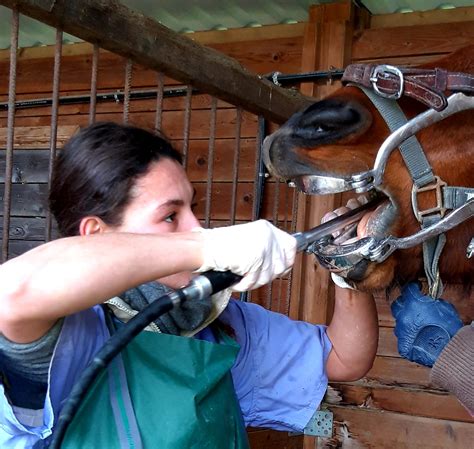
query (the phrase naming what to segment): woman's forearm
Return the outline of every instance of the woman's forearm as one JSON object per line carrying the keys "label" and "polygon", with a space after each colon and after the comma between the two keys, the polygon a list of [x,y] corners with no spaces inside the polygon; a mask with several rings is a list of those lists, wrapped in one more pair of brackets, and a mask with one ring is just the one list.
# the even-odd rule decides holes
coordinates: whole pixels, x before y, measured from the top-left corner
{"label": "woman's forearm", "polygon": [[[198,233],[189,232],[157,235],[141,234],[111,233],[61,239],[46,244],[7,262],[0,267],[0,330],[6,337],[15,341],[37,339],[59,318],[90,307],[118,294],[133,286],[178,272],[196,270],[202,262],[202,239]],[[30,323],[31,331],[25,331]]]}
{"label": "woman's forearm", "polygon": [[327,333],[333,347],[327,362],[327,371],[329,379],[335,381],[349,381],[356,380],[364,376],[371,367],[376,353],[378,341],[378,319],[374,300],[372,295],[365,293],[348,289],[344,289],[336,286],[335,298],[335,305],[333,317],[327,329]]}

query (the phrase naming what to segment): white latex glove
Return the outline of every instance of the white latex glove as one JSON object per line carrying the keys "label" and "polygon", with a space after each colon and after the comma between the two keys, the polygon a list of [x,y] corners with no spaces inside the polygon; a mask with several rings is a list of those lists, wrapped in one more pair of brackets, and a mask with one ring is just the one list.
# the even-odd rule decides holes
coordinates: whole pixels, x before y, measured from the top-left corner
{"label": "white latex glove", "polygon": [[341,288],[355,290],[357,290],[349,284],[346,280],[346,279],[339,275],[333,272],[331,272],[331,277],[334,283]]}
{"label": "white latex glove", "polygon": [[235,291],[245,291],[257,288],[269,282],[288,271],[293,266],[296,250],[296,239],[288,233],[280,230],[265,220],[260,220],[245,224],[211,229],[195,228],[194,230],[202,233],[204,237],[204,247],[203,251],[204,263],[196,272],[204,272],[210,270],[225,271],[229,270],[245,277],[238,283],[230,288]]}

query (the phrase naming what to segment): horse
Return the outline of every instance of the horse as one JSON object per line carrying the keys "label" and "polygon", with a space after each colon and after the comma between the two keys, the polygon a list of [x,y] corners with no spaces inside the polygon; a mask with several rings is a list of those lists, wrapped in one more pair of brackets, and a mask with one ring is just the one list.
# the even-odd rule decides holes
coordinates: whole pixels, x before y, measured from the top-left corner
{"label": "horse", "polygon": [[[304,193],[323,194],[347,191],[357,192],[368,191],[384,196],[384,202],[362,218],[357,226],[357,237],[353,237],[346,246],[355,248],[351,253],[343,245],[332,245],[335,255],[326,266],[342,275],[360,290],[373,291],[408,282],[426,276],[424,246],[431,241],[430,263],[435,265],[433,285],[440,279],[469,286],[474,275],[474,262],[465,255],[472,254],[474,231],[473,214],[474,180],[474,45],[464,48],[432,63],[414,68],[402,68],[384,64],[352,65],[347,67],[342,78],[343,86],[326,97],[294,115],[276,131],[267,137],[263,146],[263,157],[269,172],[275,177],[295,183]],[[452,223],[444,227],[445,242],[438,238],[422,239],[414,246],[404,245],[392,252],[387,250],[390,241],[404,242],[423,230],[437,233],[435,223],[449,222],[450,212],[459,213],[458,204],[449,206],[445,202],[449,186],[458,187],[457,193],[464,198],[464,217],[454,228]],[[415,136],[404,140],[414,132],[424,155],[416,155],[408,168],[406,159],[412,158],[410,145],[403,158],[398,148],[408,141],[412,147]],[[400,120],[387,124],[383,108],[397,103],[407,119]],[[322,242],[314,253],[327,263],[330,244]],[[356,243],[371,238],[370,244]],[[366,256],[351,259],[358,252]],[[341,260],[348,266],[341,266],[335,263]],[[377,248],[374,242],[385,243]],[[430,169],[430,176],[422,180]]]}

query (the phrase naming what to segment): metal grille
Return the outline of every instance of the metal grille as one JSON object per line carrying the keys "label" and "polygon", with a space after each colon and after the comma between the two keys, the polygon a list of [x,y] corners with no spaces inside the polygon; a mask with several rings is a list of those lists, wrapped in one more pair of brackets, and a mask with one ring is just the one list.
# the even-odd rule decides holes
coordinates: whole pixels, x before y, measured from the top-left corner
{"label": "metal grille", "polygon": [[[62,31],[57,29],[51,84],[43,82],[37,92],[29,91],[25,84],[17,91],[17,66],[23,62],[17,60],[18,34],[18,13],[12,10],[11,45],[8,103],[0,104],[1,121],[7,137],[1,155],[4,165],[2,259],[6,260],[57,236],[56,227],[47,209],[46,199],[56,153],[77,128],[101,120],[109,120],[133,124],[162,132],[183,155],[184,165],[196,190],[197,207],[196,214],[205,227],[224,226],[264,218],[269,220],[282,229],[293,231],[297,199],[293,190],[285,184],[267,177],[260,153],[261,144],[266,134],[267,124],[263,118],[201,92],[197,94],[192,85],[180,85],[160,72],[151,77],[148,70],[133,65],[131,61],[101,51],[98,45],[91,46],[91,52],[80,60],[63,55]],[[291,278],[284,277],[242,299],[258,302],[271,310],[289,313]],[[110,69],[110,64],[117,68],[115,80]],[[74,75],[78,81],[78,86],[74,87]],[[77,73],[72,65],[77,63]],[[19,138],[13,139],[16,131]]]}

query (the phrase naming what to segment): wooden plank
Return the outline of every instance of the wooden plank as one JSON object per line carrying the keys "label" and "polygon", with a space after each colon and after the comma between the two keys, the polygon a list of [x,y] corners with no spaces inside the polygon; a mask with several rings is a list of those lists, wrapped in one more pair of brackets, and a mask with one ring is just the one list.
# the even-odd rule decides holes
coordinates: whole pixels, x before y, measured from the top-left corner
{"label": "wooden plank", "polygon": [[265,81],[243,69],[239,63],[231,58],[196,43],[184,36],[178,34],[151,19],[134,12],[116,1],[77,0],[73,2],[65,0],[56,0],[53,4],[48,0],[1,0],[0,3],[11,8],[15,7],[22,13],[55,27],[60,27],[64,30],[89,42],[100,42],[101,47],[113,52],[151,69],[164,72],[175,79],[187,84],[191,84],[199,89],[258,114],[262,114],[269,119],[278,122],[285,121],[295,112],[308,104],[308,100],[287,90]]}
{"label": "wooden plank", "polygon": [[[183,139],[183,135],[185,116],[185,111],[169,111],[163,115],[162,130],[169,139]],[[236,129],[235,124],[235,109],[224,109],[217,111],[216,124],[216,138],[234,138]],[[191,113],[191,126],[190,139],[209,139],[209,122],[211,110],[198,110]],[[242,113],[241,132],[241,138],[255,138],[257,127],[257,117],[251,113],[245,111]],[[129,123],[140,127],[154,129],[155,112],[136,112],[129,115]],[[22,127],[38,127],[50,125],[50,116],[39,116],[37,117],[17,117],[15,121],[16,125]],[[58,121],[60,125],[74,125],[82,127],[88,125],[88,114],[72,115],[60,115]],[[97,121],[112,121],[121,123],[123,116],[119,113],[105,113],[96,116]],[[6,119],[0,118],[0,128],[6,128]]]}
{"label": "wooden plank", "polygon": [[[11,215],[21,217],[44,217],[47,205],[47,198],[48,184],[12,184],[12,202]],[[214,182],[212,191],[211,220],[228,220],[231,203],[232,191],[232,183]],[[238,183],[237,192],[236,220],[248,220],[252,217],[253,197],[254,193],[253,182]],[[197,204],[195,211],[198,218],[202,219],[205,215],[206,193],[207,183],[203,182],[192,183],[196,191],[195,200]],[[274,215],[273,206],[273,197],[276,187],[276,183],[269,183],[267,187],[268,194],[264,198],[262,210],[262,218],[272,219]],[[289,215],[290,210],[285,210],[285,205],[282,201],[279,205],[278,220],[285,220]],[[3,206],[3,184],[0,184],[0,206]],[[285,185],[279,184],[280,196],[284,195]]]}
{"label": "wooden plank", "polygon": [[292,38],[278,38],[261,41],[258,40],[242,42],[235,42],[223,44],[213,44],[212,48],[217,50],[241,62],[245,67],[254,72],[262,75],[271,73],[276,71],[284,73],[299,73],[302,59],[302,50],[303,37]]}
{"label": "wooden plank", "polygon": [[189,38],[203,45],[210,45],[241,42],[256,41],[260,41],[284,38],[295,38],[303,36],[305,23],[297,23],[295,24],[286,24],[266,25],[259,27],[253,27],[237,28],[225,30],[219,30],[203,31],[187,34]]}
{"label": "wooden plank", "polygon": [[379,383],[387,385],[410,386],[419,386],[429,388],[434,388],[430,381],[430,368],[413,363],[398,357],[388,357],[376,356],[374,363],[371,369],[364,378],[369,381],[373,380]]}
{"label": "wooden plank", "polygon": [[[213,182],[232,182],[233,159],[235,148],[235,139],[215,139],[215,146],[214,161]],[[207,176],[208,152],[209,142],[205,140],[191,140],[189,143],[189,148],[187,170],[187,175],[191,181],[207,181]],[[240,140],[240,155],[238,167],[238,176],[239,182],[253,182],[255,177],[256,139],[246,138]],[[172,141],[173,144],[179,151],[182,147],[182,140]]]}
{"label": "wooden plank", "polygon": [[352,50],[352,61],[372,59],[382,59],[388,56],[393,57],[404,57],[428,54],[442,54],[449,53],[473,42],[474,38],[474,22],[459,22],[442,24],[396,27],[392,28],[368,29],[358,34],[354,40]]}
{"label": "wooden plank", "polygon": [[344,383],[330,383],[324,402],[333,405],[345,405],[377,410],[381,410],[439,419],[443,419],[473,423],[474,420],[455,397],[447,393],[436,391],[411,389],[378,385],[374,386],[355,385]]}
{"label": "wooden plank", "polygon": [[[20,255],[44,243],[43,241],[33,241],[17,240],[9,241],[8,259],[11,259]],[[0,242],[2,241],[0,238]]]}
{"label": "wooden plank", "polygon": [[[12,184],[12,199],[10,215],[20,217],[44,217],[47,206],[47,194],[48,188],[47,184]],[[3,209],[4,188],[4,184],[0,184],[0,204]]]}
{"label": "wooden plank", "polygon": [[[383,57],[383,62],[389,64],[397,66],[408,67],[412,67],[430,63],[435,61],[448,54],[449,53],[443,54],[425,55],[405,56],[401,56],[392,57],[389,55]],[[356,62],[365,63],[381,63],[380,57],[379,59],[365,59]]]}
{"label": "wooden plank", "polygon": [[[49,168],[49,150],[23,150],[13,152],[13,164],[12,183],[47,183],[49,178],[48,174]],[[6,154],[5,150],[0,150],[0,181],[1,183],[5,182],[4,176],[5,172],[5,168]]]}
{"label": "wooden plank", "polygon": [[[33,141],[31,146],[35,144],[36,149],[25,149],[20,145],[16,147],[13,156],[13,175],[12,182],[17,183],[48,183],[49,160],[50,154],[48,149],[40,149],[37,141]],[[216,139],[215,146],[213,181],[218,182],[232,182],[233,156],[235,145],[235,139]],[[204,140],[190,140],[189,145],[187,175],[192,182],[204,182],[208,180],[207,167],[208,149],[209,143]],[[255,156],[255,150],[256,146],[255,139],[242,139],[238,169],[239,177],[239,182],[253,182],[254,178]],[[4,182],[5,162],[5,150],[0,149],[0,182]],[[182,140],[171,141],[175,148],[179,150],[182,148]],[[58,148],[58,155],[62,149]]]}
{"label": "wooden plank", "polygon": [[[49,148],[50,146],[51,127],[47,124],[43,125],[37,126],[16,126],[14,130],[14,148]],[[57,146],[63,146],[66,141],[79,130],[79,126],[72,124],[58,126],[57,133]],[[0,148],[4,148],[6,144],[7,130],[5,121],[1,119],[2,125],[0,128]]]}
{"label": "wooden plank", "polygon": [[298,449],[301,447],[302,435],[289,435],[288,432],[280,432],[271,430],[259,429],[250,429],[248,431],[249,441],[251,449]]}
{"label": "wooden plank", "polygon": [[330,406],[330,410],[334,413],[335,431],[333,438],[320,440],[321,448],[326,449],[340,448],[347,449],[445,449],[464,449],[471,448],[474,440],[474,426],[470,423],[455,421],[428,418],[384,411],[384,412],[353,407]]}
{"label": "wooden plank", "polygon": [[397,346],[397,339],[394,333],[394,329],[391,327],[379,327],[379,338],[378,342],[377,355],[381,356],[394,357],[400,357]]}
{"label": "wooden plank", "polygon": [[408,13],[400,13],[373,15],[370,22],[370,28],[372,29],[398,27],[401,26],[416,26],[433,24],[436,25],[444,23],[454,23],[468,21],[474,21],[474,7],[470,6],[465,7],[457,7],[453,9],[440,9],[424,11],[416,11]]}
{"label": "wooden plank", "polygon": [[[269,41],[250,41],[244,45],[224,44],[217,46],[218,50],[226,54],[230,54],[249,70],[255,73],[264,74],[277,70],[284,72],[298,72],[301,61],[301,38],[282,38]],[[52,87],[53,58],[28,59],[20,60],[17,67],[18,79],[16,92],[20,95],[27,93],[36,93],[41,96],[50,95]],[[86,54],[62,56],[60,90],[62,95],[70,93],[68,92],[90,94],[91,64],[91,54]],[[120,56],[109,52],[101,51],[98,63],[98,90],[123,89],[126,60]],[[156,70],[146,68],[138,64],[133,64],[132,89],[156,88]],[[8,86],[8,72],[9,60],[0,60],[0,92],[7,92]],[[170,86],[182,84],[175,80],[165,76],[165,85]],[[41,80],[37,75],[38,71],[42,73]],[[82,44],[74,44],[64,48],[67,48]]]}
{"label": "wooden plank", "polygon": [[[11,217],[10,223],[9,236],[10,240],[39,241],[44,240],[45,234],[45,219],[41,217]],[[53,230],[52,235],[54,239],[58,236],[56,225],[53,222]],[[0,220],[0,231],[3,231],[3,220]]]}
{"label": "wooden plank", "polygon": [[[226,183],[214,182],[212,190],[212,201],[210,215],[212,220],[220,219],[223,220],[228,219],[231,206],[232,190],[232,183]],[[237,190],[236,219],[241,220],[251,220],[254,197],[254,188],[253,183],[238,183]],[[266,192],[263,201],[261,214],[261,218],[272,219],[274,214],[273,207],[273,199],[276,187],[275,183],[269,183],[265,186]],[[196,216],[201,219],[205,217],[206,194],[207,183],[193,183],[196,192],[195,199],[197,205],[195,209]],[[278,220],[283,220],[288,217],[290,210],[285,210],[283,201],[279,205],[278,216]],[[286,186],[279,184],[280,197],[283,197]]]}

